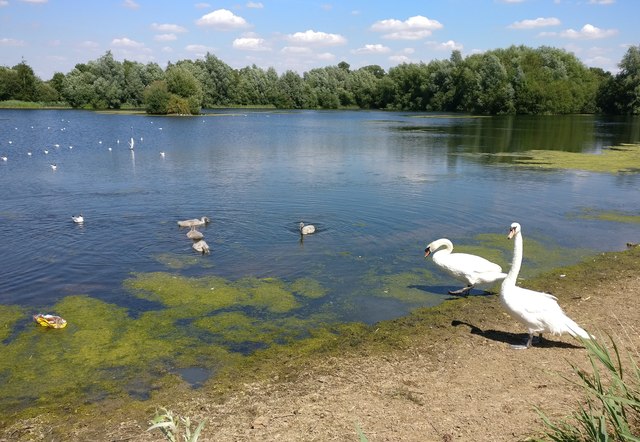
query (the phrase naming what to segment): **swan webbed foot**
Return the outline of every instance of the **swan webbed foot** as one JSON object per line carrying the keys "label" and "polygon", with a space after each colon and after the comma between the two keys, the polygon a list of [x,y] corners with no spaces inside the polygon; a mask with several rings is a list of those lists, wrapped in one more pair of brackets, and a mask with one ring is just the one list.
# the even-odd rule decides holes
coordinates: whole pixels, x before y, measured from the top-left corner
{"label": "swan webbed foot", "polygon": [[452,291],[448,291],[448,294],[452,295],[467,296],[470,292],[473,287],[473,285],[469,285],[465,287],[458,290]]}
{"label": "swan webbed foot", "polygon": [[526,344],[522,345],[522,344],[511,345],[512,350],[513,349],[520,350],[524,350],[529,348],[532,346],[533,334],[529,334],[528,340],[527,340]]}

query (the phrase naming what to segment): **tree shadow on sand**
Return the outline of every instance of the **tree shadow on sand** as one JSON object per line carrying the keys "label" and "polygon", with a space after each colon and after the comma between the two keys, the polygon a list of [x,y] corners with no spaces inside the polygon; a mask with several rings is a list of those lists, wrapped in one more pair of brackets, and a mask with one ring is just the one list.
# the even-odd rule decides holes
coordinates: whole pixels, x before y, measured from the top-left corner
{"label": "tree shadow on sand", "polygon": [[[479,335],[487,339],[512,345],[523,345],[528,340],[528,333],[515,333],[493,330],[483,330],[473,325],[463,321],[453,320],[450,324],[455,327],[460,326],[466,326],[470,328],[471,334]],[[532,347],[551,348],[580,349],[584,347],[569,343],[542,338],[534,337]]]}

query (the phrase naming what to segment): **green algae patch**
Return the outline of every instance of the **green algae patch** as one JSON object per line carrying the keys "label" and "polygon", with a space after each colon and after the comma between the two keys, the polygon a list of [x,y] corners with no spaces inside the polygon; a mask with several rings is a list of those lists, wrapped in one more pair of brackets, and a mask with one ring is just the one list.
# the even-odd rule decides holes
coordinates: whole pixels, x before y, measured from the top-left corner
{"label": "green algae patch", "polygon": [[182,317],[199,314],[236,305],[247,305],[249,301],[249,295],[233,286],[221,277],[189,278],[168,273],[157,272],[155,273],[138,274],[124,282],[124,287],[129,290],[136,296],[152,301],[159,302],[167,307],[182,309]]}
{"label": "green algae patch", "polygon": [[236,286],[244,293],[248,293],[248,298],[245,305],[254,308],[267,310],[276,313],[284,313],[299,307],[300,305],[293,294],[287,290],[284,283],[276,279],[270,278],[261,279],[250,277],[240,279],[236,282]]}
{"label": "green algae patch", "polygon": [[0,344],[6,339],[13,333],[13,329],[17,322],[25,317],[25,313],[24,309],[17,306],[0,305]]}
{"label": "green algae patch", "polygon": [[581,170],[590,172],[607,173],[640,173],[640,144],[625,144],[606,149],[600,154],[577,153],[560,151],[556,151],[534,150],[523,153],[523,157],[515,156],[515,164],[534,167],[544,169],[562,169]]}
{"label": "green algae patch", "polygon": [[434,283],[435,281],[429,272],[425,270],[416,270],[413,272],[404,272],[380,276],[379,277],[373,276],[373,280],[377,280],[377,284],[381,288],[373,293],[376,297],[391,298],[410,304],[424,304],[425,300],[432,296],[422,288],[427,283]]}
{"label": "green algae patch", "polygon": [[296,280],[291,284],[290,288],[292,292],[299,296],[312,299],[316,299],[321,298],[325,296],[327,292],[325,288],[316,280],[309,278],[301,278]]}
{"label": "green algae patch", "polygon": [[607,211],[592,209],[588,209],[584,208],[580,213],[569,215],[583,219],[604,221],[621,223],[636,224],[640,224],[640,215],[616,211]]}

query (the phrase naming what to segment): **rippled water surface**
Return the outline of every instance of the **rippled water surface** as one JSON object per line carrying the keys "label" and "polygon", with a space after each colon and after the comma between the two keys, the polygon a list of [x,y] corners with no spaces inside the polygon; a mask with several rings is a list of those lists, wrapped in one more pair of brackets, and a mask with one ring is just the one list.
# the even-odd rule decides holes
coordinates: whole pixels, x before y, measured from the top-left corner
{"label": "rippled water surface", "polygon": [[[0,163],[0,244],[0,303],[43,309],[72,294],[83,294],[128,308],[134,313],[147,307],[123,289],[123,282],[134,272],[169,272],[189,276],[217,275],[232,281],[247,276],[276,278],[289,281],[304,277],[319,281],[330,294],[308,308],[333,309],[344,319],[372,322],[397,316],[418,305],[433,305],[446,300],[445,291],[459,286],[422,257],[426,243],[443,236],[458,244],[475,246],[480,234],[505,234],[511,221],[520,221],[526,237],[554,247],[600,251],[622,249],[627,241],[638,238],[638,225],[587,219],[578,215],[586,210],[615,211],[638,215],[640,180],[637,175],[620,176],[579,172],[548,172],[507,166],[484,154],[542,149],[596,152],[610,144],[639,141],[637,120],[611,120],[580,116],[566,117],[470,118],[384,112],[219,112],[199,117],[164,118],[135,115],[114,115],[77,111],[0,111],[0,153],[8,158]],[[380,295],[385,289],[384,275],[392,278],[423,269],[435,273],[435,280],[404,285],[416,291],[411,301]],[[208,216],[212,221],[203,231],[213,253],[197,256],[176,220]],[[300,221],[316,224],[317,232],[302,241],[296,227]],[[74,225],[70,216],[83,213],[85,225]],[[133,152],[126,146],[130,136],[137,141]],[[349,297],[351,308],[342,312],[344,297]],[[577,258],[568,253],[566,262]]]}

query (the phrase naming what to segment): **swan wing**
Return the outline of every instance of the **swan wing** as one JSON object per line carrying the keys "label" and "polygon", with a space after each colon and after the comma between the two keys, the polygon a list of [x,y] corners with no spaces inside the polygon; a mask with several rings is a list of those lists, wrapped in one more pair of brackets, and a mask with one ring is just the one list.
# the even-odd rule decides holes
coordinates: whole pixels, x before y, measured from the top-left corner
{"label": "swan wing", "polygon": [[441,254],[440,252],[436,252],[433,256],[434,262],[444,270],[454,277],[472,284],[481,283],[487,283],[502,279],[506,276],[503,272],[500,266],[479,256],[469,254],[461,253]]}
{"label": "swan wing", "polygon": [[548,332],[557,335],[564,333],[568,333],[574,336],[578,335],[589,340],[590,335],[564,313],[555,296],[546,293],[523,288],[515,286],[507,289],[507,297],[503,301],[509,312],[523,323],[533,332]]}

